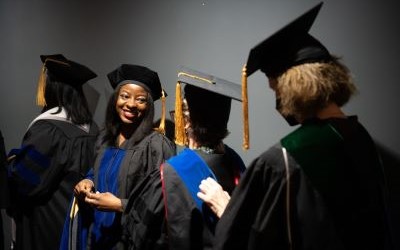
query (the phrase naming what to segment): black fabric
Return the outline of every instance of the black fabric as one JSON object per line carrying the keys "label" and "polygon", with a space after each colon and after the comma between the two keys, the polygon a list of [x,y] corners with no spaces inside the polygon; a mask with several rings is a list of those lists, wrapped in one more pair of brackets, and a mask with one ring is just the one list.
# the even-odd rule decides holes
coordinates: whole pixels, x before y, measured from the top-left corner
{"label": "black fabric", "polygon": [[9,191],[8,187],[7,170],[7,165],[6,152],[4,140],[1,130],[0,132],[0,208],[7,208],[9,204]]}
{"label": "black fabric", "polygon": [[[160,175],[160,171],[156,170],[147,176],[134,190],[131,194],[123,219],[123,224],[125,232],[125,238],[127,241],[130,249],[172,249],[176,250],[181,249],[189,250],[196,249],[212,249],[212,242],[215,225],[207,224],[202,213],[198,209],[195,202],[187,190],[185,185],[174,169],[167,162],[163,166],[163,176]],[[211,154],[199,153],[200,157],[207,163],[214,172],[224,189],[231,192],[235,186],[234,183],[234,168],[240,168],[239,165],[244,165],[237,153],[230,149],[224,154]],[[204,213],[211,213],[210,208],[206,207],[202,209],[209,210]],[[168,208],[166,212],[164,204],[167,204]],[[160,178],[164,180],[164,188]],[[163,187],[166,195],[163,197]],[[217,171],[214,170],[218,168],[222,168]]]}
{"label": "black fabric", "polygon": [[179,69],[177,82],[184,83],[199,88],[212,93],[218,94],[225,97],[230,99],[234,99],[238,101],[242,101],[241,87],[239,84],[220,78],[216,76],[205,73],[183,66],[182,65]]}
{"label": "black fabric", "polygon": [[[364,128],[354,118],[323,121],[310,121],[285,138],[285,144],[292,143],[297,146],[290,148],[289,152],[291,205],[290,221],[294,249],[388,249],[384,239],[388,234],[385,230],[385,206],[382,194],[382,187],[383,183],[381,169],[372,139]],[[269,149],[252,162],[238,186],[235,190],[227,207],[216,229],[215,249],[289,249],[286,214],[286,182],[284,162],[281,144],[277,144]],[[301,141],[293,141],[292,136],[316,122],[334,127],[340,142],[335,139],[334,145],[330,139],[326,143],[322,143],[313,135],[301,137]],[[327,174],[325,182],[333,184],[322,185],[319,179],[310,171],[311,163],[321,168],[326,166],[333,167],[336,163],[335,174]],[[329,148],[330,156],[319,158],[319,151]],[[299,155],[306,155],[308,159],[300,159]],[[333,157],[333,163],[328,160]]]}
{"label": "black fabric", "polygon": [[315,38],[308,33],[314,21],[317,16],[323,3],[319,3],[308,11],[291,22],[287,25],[276,32],[254,47],[250,51],[246,66],[247,68],[247,76],[249,76],[259,69],[261,69],[268,77],[276,77],[286,70],[293,66],[308,62],[327,61],[331,60],[332,58],[326,47]]}
{"label": "black fabric", "polygon": [[280,40],[272,41],[267,45],[270,47],[267,51],[260,52],[260,69],[269,77],[276,77],[291,67],[305,63],[320,62],[330,61],[332,58],[327,49],[315,38],[308,34],[299,34],[301,35],[283,36],[278,39]]}
{"label": "black fabric", "polygon": [[[121,147],[121,149],[125,150],[125,155],[122,160],[118,175],[117,185],[118,187],[118,193],[115,195],[122,200],[124,210],[127,210],[126,206],[128,199],[132,195],[136,197],[136,192],[143,185],[154,185],[151,183],[147,183],[148,176],[164,162],[171,157],[176,154],[176,149],[174,144],[166,137],[158,132],[154,131],[138,143],[134,144],[131,140],[126,141]],[[113,239],[113,241],[118,241],[114,247],[118,248],[124,245],[125,238],[120,233],[123,229],[121,226],[121,213],[117,213],[112,229],[113,231],[113,236],[118,237],[117,239]],[[94,170],[94,181],[96,186],[96,190],[99,189],[97,180],[98,178],[99,169],[104,153],[107,148],[107,145],[102,145],[98,153],[93,170]],[[112,249],[104,245],[97,245],[93,246],[94,242],[92,240],[92,249]],[[101,188],[106,192],[111,192],[107,186]],[[110,162],[116,159],[109,159],[111,160],[105,164],[114,164]],[[104,237],[111,236],[105,234]],[[98,242],[102,242],[101,238]],[[107,230],[111,230],[109,227]]]}
{"label": "black fabric", "polygon": [[92,124],[89,134],[69,122],[50,120],[39,120],[32,125],[24,136],[21,149],[14,160],[10,165],[10,186],[13,193],[12,198],[12,206],[10,210],[15,220],[17,229],[16,234],[16,245],[14,249],[58,249],[62,230],[73,191],[74,186],[79,182],[93,163],[94,157],[94,147],[98,129],[96,124]]}
{"label": "black fabric", "polygon": [[53,55],[41,55],[40,57],[44,65],[47,69],[47,73],[51,76],[53,81],[59,81],[76,87],[81,85],[94,78],[98,75],[86,66],[68,59],[61,54],[55,54]]}
{"label": "black fabric", "polygon": [[[8,208],[9,204],[9,192],[7,174],[7,167],[6,152],[5,147],[4,140],[1,130],[0,132],[0,209],[2,210]],[[5,232],[8,233],[8,231],[3,230],[3,218],[5,218],[1,213],[0,216],[0,250],[4,249],[5,236]]]}
{"label": "black fabric", "polygon": [[138,82],[140,86],[140,84],[145,85],[150,91],[154,101],[159,99],[162,95],[162,89],[160,80],[157,73],[146,67],[138,65],[126,64],[121,64],[118,68],[107,74],[107,76],[111,85],[114,89],[121,83],[127,81],[131,81]]}
{"label": "black fabric", "polygon": [[231,107],[231,98],[191,85],[187,84],[184,89],[185,95],[189,109],[190,117],[191,122],[196,125],[200,125],[205,129],[213,131],[214,130],[219,131],[227,128],[227,126],[229,119]]}
{"label": "black fabric", "polygon": [[168,235],[166,229],[164,211],[164,203],[163,199],[161,178],[159,169],[155,169],[147,175],[139,182],[137,184],[131,193],[129,200],[124,213],[122,217],[123,237],[124,242],[126,242],[128,249],[135,250],[139,249],[143,250],[158,249],[169,249],[168,244]]}

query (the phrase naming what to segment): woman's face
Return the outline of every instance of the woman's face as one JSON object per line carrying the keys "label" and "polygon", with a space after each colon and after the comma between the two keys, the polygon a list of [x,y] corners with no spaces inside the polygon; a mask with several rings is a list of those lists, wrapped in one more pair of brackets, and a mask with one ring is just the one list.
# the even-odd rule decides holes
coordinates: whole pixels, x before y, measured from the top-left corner
{"label": "woman's face", "polygon": [[143,117],[145,113],[148,108],[148,92],[142,87],[138,85],[134,84],[125,84],[121,86],[119,91],[117,100],[116,105],[116,110],[119,116],[123,123],[130,124],[135,122],[139,120]]}

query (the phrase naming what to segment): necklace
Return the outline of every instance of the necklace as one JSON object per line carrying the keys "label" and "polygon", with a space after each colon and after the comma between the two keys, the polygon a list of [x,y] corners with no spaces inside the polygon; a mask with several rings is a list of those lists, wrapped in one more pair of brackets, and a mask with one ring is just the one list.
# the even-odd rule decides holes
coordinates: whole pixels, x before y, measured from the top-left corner
{"label": "necklace", "polygon": [[207,154],[213,154],[215,151],[216,150],[205,146],[201,146],[196,148],[195,148],[192,150],[201,151]]}

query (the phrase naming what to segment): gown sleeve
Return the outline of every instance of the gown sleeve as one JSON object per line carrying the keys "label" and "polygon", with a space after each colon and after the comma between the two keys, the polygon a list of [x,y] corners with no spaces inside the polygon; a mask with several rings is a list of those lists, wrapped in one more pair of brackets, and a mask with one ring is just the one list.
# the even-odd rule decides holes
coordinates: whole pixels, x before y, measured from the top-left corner
{"label": "gown sleeve", "polygon": [[151,153],[152,162],[153,168],[151,169],[159,169],[162,163],[163,163],[171,157],[175,155],[176,153],[176,148],[175,144],[171,142],[168,138],[160,134],[156,135],[158,136],[154,136],[151,142],[149,153]]}
{"label": "gown sleeve", "polygon": [[144,178],[142,182],[137,185],[133,190],[122,218],[123,234],[124,241],[130,246],[129,249],[167,249],[167,238],[166,236],[164,214],[165,213],[162,192],[162,186],[160,174],[160,170],[156,169]]}
{"label": "gown sleeve", "polygon": [[206,243],[203,240],[206,235],[206,230],[203,230],[203,226],[206,227],[206,226],[203,220],[203,216],[181,178],[172,166],[167,163],[163,167],[163,175],[164,195],[166,211],[166,222],[168,230],[169,248],[172,249],[182,249],[199,250],[204,248]]}
{"label": "gown sleeve", "polygon": [[11,179],[16,188],[18,193],[24,196],[34,199],[39,199],[47,195],[60,181],[59,177],[61,172],[67,167],[70,148],[64,135],[55,125],[45,121],[38,121],[28,130],[24,137],[21,148],[16,151],[16,159],[11,163],[10,170]]}
{"label": "gown sleeve", "polygon": [[[124,212],[121,221],[123,229],[123,237],[125,242],[127,242],[131,249],[167,249],[166,240],[166,236],[164,216],[164,208],[160,170],[160,166],[168,159],[176,154],[176,149],[175,144],[171,142],[168,138],[154,131],[142,153],[134,157],[143,164],[144,171],[141,178],[136,178],[132,184],[128,199],[121,199],[124,207]],[[136,157],[141,156],[140,160]]]}
{"label": "gown sleeve", "polygon": [[273,239],[280,234],[285,233],[285,229],[283,223],[276,223],[276,227],[272,227],[273,229],[262,235],[259,233],[265,228],[271,228],[269,224],[274,223],[274,218],[281,218],[280,212],[283,204],[282,197],[282,192],[284,192],[284,184],[281,180],[284,172],[279,170],[283,168],[283,160],[277,148],[273,148],[272,150],[268,151],[252,162],[245,172],[237,187],[235,189],[228,205],[217,225],[214,245],[215,249],[257,249],[252,246],[260,237],[264,238],[267,237]]}
{"label": "gown sleeve", "polygon": [[146,138],[134,148],[131,152],[126,155],[127,160],[122,166],[119,174],[120,178],[119,184],[120,184],[120,197],[124,211],[126,209],[128,198],[132,196],[132,191],[139,185],[136,183],[141,183],[143,178],[151,174],[154,170],[158,170],[162,164],[172,156],[176,155],[176,149],[175,144],[171,142],[168,138],[158,132],[154,132]]}
{"label": "gown sleeve", "polygon": [[290,213],[287,209],[287,202],[286,198],[287,182],[284,160],[281,145],[276,145],[254,160],[245,172],[237,187],[234,191],[226,209],[217,225],[214,249],[289,249],[289,230],[293,242],[302,242],[304,249],[321,249],[322,243],[328,244],[333,249],[343,249],[334,229],[329,212],[325,207],[323,199],[310,183],[307,177],[301,170],[299,165],[288,152],[288,157],[290,173]]}

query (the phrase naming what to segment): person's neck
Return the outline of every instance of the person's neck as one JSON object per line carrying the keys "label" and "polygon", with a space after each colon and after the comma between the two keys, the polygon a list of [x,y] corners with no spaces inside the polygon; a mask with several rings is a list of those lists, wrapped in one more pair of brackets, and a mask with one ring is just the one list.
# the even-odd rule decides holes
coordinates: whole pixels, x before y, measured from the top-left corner
{"label": "person's neck", "polygon": [[224,144],[221,142],[216,148],[212,148],[204,146],[198,143],[193,139],[192,138],[188,138],[188,147],[193,150],[199,150],[203,151],[207,153],[223,153],[224,151]]}
{"label": "person's neck", "polygon": [[330,103],[316,114],[316,117],[320,119],[337,118],[346,118],[347,116],[345,114],[338,105],[334,103]]}
{"label": "person's neck", "polygon": [[201,146],[196,142],[196,141],[191,138],[188,138],[188,148],[192,149],[196,149],[197,148]]}

